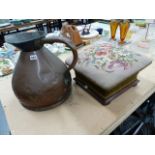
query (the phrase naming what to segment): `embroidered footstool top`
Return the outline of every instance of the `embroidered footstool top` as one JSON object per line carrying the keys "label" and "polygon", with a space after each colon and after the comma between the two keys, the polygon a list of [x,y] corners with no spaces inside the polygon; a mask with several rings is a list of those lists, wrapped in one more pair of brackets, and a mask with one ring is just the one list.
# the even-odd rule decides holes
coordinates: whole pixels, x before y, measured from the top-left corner
{"label": "embroidered footstool top", "polygon": [[[134,75],[135,75],[141,70],[151,63],[151,60],[144,56],[137,53],[131,51],[127,51],[123,46],[118,46],[111,44],[113,43],[102,41],[104,40],[101,40],[94,43],[83,48],[79,51],[78,52],[78,61],[75,67],[75,71],[83,75],[94,83],[96,84],[105,90],[110,90],[115,87],[119,84],[124,81],[128,78]],[[69,64],[72,62],[72,57],[70,57],[66,59],[66,63]]]}

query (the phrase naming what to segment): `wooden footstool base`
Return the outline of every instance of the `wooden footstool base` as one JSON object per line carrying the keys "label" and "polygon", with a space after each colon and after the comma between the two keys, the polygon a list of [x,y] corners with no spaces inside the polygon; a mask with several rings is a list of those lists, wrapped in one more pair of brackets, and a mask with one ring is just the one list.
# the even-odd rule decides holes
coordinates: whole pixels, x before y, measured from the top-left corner
{"label": "wooden footstool base", "polygon": [[84,77],[82,77],[82,79],[80,74],[76,72],[76,77],[74,79],[76,83],[77,84],[88,93],[92,96],[103,105],[107,105],[111,103],[111,101],[118,97],[120,95],[125,92],[132,87],[136,86],[138,84],[139,80],[138,80],[134,77],[132,77],[132,79],[133,80],[129,81],[126,80],[127,83],[122,85],[120,86],[122,87],[117,87],[113,89],[115,90],[109,91],[110,92],[104,90],[96,85],[90,81]]}

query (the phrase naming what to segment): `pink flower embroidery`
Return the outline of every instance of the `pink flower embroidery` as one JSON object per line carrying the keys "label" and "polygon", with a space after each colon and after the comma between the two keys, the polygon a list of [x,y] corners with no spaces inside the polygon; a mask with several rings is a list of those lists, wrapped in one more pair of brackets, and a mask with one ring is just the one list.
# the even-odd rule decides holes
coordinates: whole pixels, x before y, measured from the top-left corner
{"label": "pink flower embroidery", "polygon": [[102,56],[107,54],[107,52],[103,51],[97,51],[96,54],[98,56]]}
{"label": "pink flower embroidery", "polygon": [[115,67],[123,67],[123,68],[125,71],[128,67],[128,63],[119,61],[119,60],[115,61],[110,62],[109,66],[107,67],[110,69],[111,69]]}

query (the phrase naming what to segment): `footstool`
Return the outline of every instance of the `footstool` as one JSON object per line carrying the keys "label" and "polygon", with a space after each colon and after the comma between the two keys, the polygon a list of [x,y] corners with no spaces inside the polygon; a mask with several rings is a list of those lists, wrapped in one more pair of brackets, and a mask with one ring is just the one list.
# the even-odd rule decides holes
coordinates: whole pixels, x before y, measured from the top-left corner
{"label": "footstool", "polygon": [[[114,45],[113,43],[102,41],[104,40],[100,40],[90,45],[84,47],[79,51],[78,52],[78,61],[74,69],[75,69],[76,76],[74,80],[75,80],[78,85],[80,86],[99,101],[100,102],[105,105],[109,104],[112,100],[124,92],[128,90],[131,86],[136,86],[138,82],[137,77],[138,73],[143,69],[148,66],[151,62],[151,60],[144,56],[140,54],[130,51],[126,50],[123,46]],[[66,59],[66,64],[68,64],[69,65],[72,61],[72,57],[70,57]]]}

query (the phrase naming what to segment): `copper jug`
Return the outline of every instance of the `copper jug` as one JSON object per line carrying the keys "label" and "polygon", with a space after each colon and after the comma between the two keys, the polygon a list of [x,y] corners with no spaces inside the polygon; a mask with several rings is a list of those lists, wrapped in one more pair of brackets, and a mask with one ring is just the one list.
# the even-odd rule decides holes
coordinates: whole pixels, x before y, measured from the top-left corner
{"label": "copper jug", "polygon": [[[75,47],[70,41],[65,38],[58,37],[46,38],[44,32],[40,32],[36,31],[37,32],[22,32],[6,36],[6,42],[12,44],[21,50],[21,52],[14,71],[12,81],[12,86],[15,94],[23,106],[29,109],[34,110],[42,110],[46,109],[50,107],[54,107],[62,103],[69,97],[71,90],[71,78],[70,71],[75,65],[77,61],[77,52]],[[72,50],[74,59],[70,66],[67,67],[64,63],[47,49],[43,44],[52,44],[56,42],[63,43],[67,46]]]}

